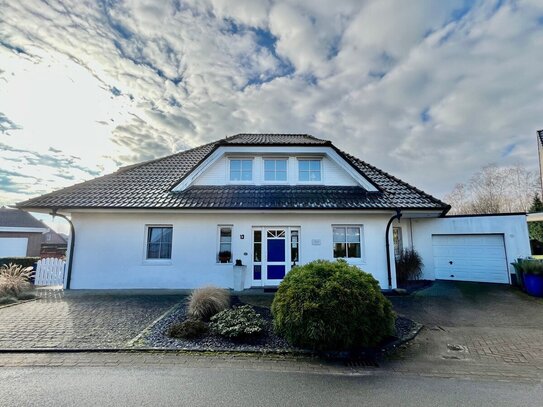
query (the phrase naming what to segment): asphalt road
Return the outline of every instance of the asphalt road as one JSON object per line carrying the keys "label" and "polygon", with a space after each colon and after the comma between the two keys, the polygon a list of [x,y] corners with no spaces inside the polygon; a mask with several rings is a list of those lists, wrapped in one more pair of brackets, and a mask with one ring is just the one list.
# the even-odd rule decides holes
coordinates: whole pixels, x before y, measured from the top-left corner
{"label": "asphalt road", "polygon": [[352,376],[324,374],[276,372],[243,369],[195,368],[180,366],[141,366],[127,367],[34,367],[4,368],[0,370],[0,406],[181,406],[298,406],[434,406],[509,406],[538,405],[543,399],[543,385],[511,382],[482,382],[478,381],[378,374]]}

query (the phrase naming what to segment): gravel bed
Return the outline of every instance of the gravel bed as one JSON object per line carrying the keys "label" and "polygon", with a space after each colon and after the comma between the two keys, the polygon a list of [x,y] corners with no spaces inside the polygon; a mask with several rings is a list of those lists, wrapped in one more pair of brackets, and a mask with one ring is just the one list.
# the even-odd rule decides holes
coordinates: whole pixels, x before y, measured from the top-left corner
{"label": "gravel bed", "polygon": [[[271,310],[265,307],[252,306],[256,312],[263,316],[266,325],[263,334],[242,342],[233,340],[209,333],[199,339],[181,339],[168,337],[166,333],[170,325],[184,321],[186,317],[186,304],[181,305],[155,324],[144,337],[145,345],[155,348],[161,348],[191,350],[258,352],[309,352],[302,349],[291,346],[286,340],[276,335],[273,329]],[[398,316],[396,320],[396,335],[383,342],[383,343],[375,349],[380,349],[390,343],[408,336],[417,324],[413,321],[404,317]],[[237,297],[233,297],[233,305],[243,305]]]}

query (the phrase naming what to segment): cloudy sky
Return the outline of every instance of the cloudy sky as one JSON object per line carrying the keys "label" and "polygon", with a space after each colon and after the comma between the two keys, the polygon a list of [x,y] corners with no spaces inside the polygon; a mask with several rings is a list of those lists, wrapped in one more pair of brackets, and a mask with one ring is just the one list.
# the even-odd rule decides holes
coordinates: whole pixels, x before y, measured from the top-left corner
{"label": "cloudy sky", "polygon": [[536,171],[536,129],[543,127],[543,1],[454,1],[272,0],[72,1],[0,1],[0,204],[9,204],[112,171],[123,165],[151,159],[239,132],[301,132],[332,140],[336,145],[440,198],[486,163],[502,165],[520,163]]}

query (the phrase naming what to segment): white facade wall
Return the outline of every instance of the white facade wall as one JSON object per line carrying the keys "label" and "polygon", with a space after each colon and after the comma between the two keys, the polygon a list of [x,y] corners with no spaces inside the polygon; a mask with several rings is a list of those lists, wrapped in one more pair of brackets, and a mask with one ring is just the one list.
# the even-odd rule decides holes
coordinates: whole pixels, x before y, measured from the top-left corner
{"label": "white facade wall", "polygon": [[[363,225],[362,248],[362,259],[351,262],[374,275],[383,289],[388,288],[386,253],[384,235],[387,221],[392,214],[287,213],[194,213],[148,211],[136,213],[72,213],[76,237],[71,283],[72,289],[173,288],[194,288],[209,284],[231,288],[233,284],[233,264],[216,264],[218,232],[218,225],[233,225],[232,260],[241,259],[248,267],[247,287],[252,286],[252,227],[265,226],[300,226],[300,264],[319,259],[333,260],[332,225]],[[172,261],[159,264],[145,260],[146,225],[173,225]],[[392,260],[393,287],[395,287],[395,268]],[[393,259],[393,247],[391,242],[391,256]]]}
{"label": "white facade wall", "polygon": [[[278,185],[278,182],[268,183],[263,180],[263,173],[264,159],[268,157],[273,158],[288,158],[288,181],[284,184],[293,185],[303,185],[308,183],[298,182],[298,164],[296,156],[278,155],[273,156],[264,154],[265,155],[243,156],[243,158],[253,158],[253,181],[248,184],[262,185],[271,184]],[[202,174],[195,180],[194,185],[227,185],[230,183],[229,179],[229,156],[223,156],[215,162]],[[344,186],[357,186],[358,184],[354,179],[327,156],[323,156],[322,158],[322,181],[317,184]],[[236,157],[235,154],[230,157]]]}
{"label": "white facade wall", "polygon": [[424,263],[423,274],[423,279],[434,280],[435,276],[432,241],[432,235],[463,234],[503,234],[506,253],[507,265],[510,273],[515,273],[510,263],[521,257],[531,256],[527,224],[525,215],[513,215],[511,216],[495,216],[451,217],[427,219],[411,219],[413,242],[413,246],[420,254]]}

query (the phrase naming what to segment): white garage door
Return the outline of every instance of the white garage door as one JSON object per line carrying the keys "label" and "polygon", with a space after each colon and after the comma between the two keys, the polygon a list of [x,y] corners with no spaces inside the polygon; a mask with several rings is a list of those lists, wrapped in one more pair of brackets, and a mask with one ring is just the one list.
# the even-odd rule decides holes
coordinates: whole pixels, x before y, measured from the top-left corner
{"label": "white garage door", "polygon": [[22,257],[26,256],[27,250],[28,238],[7,238],[3,237],[5,238],[0,238],[0,257]]}
{"label": "white garage door", "polygon": [[509,283],[509,279],[503,237],[502,235],[432,235],[433,251],[436,279],[500,283]]}

